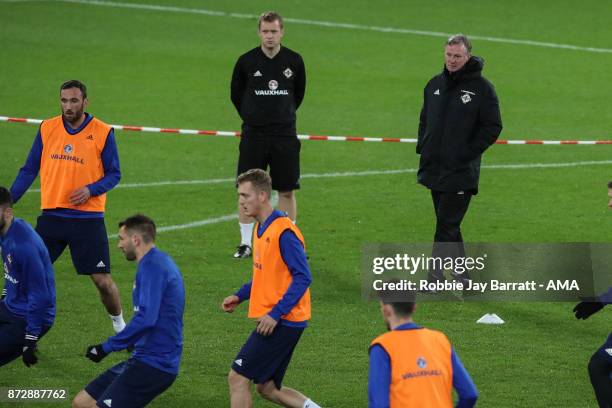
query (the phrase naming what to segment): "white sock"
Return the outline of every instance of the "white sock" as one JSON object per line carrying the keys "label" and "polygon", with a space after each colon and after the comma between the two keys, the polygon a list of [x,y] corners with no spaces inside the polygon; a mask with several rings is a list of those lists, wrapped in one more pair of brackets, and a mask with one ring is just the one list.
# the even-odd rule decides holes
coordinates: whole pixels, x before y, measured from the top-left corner
{"label": "white sock", "polygon": [[318,405],[318,404],[314,402],[310,399],[307,399],[304,404],[303,407],[304,408],[323,408]]}
{"label": "white sock", "polygon": [[114,331],[117,333],[121,332],[126,326],[126,324],[124,320],[122,312],[120,312],[120,314],[116,316],[110,315],[109,315],[112,321]]}
{"label": "white sock", "polygon": [[248,223],[244,224],[239,222],[241,234],[241,245],[246,245],[251,246],[252,236],[253,235],[254,223]]}

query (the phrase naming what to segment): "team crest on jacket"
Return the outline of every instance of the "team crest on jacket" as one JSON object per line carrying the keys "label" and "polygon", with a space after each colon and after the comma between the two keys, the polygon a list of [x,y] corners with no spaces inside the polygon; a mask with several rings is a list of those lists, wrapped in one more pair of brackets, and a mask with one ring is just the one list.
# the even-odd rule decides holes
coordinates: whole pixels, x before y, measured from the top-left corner
{"label": "team crest on jacket", "polygon": [[278,88],[278,82],[275,80],[270,80],[268,84],[270,90],[274,91],[275,90]]}
{"label": "team crest on jacket", "polygon": [[290,78],[293,74],[292,70],[290,68],[286,68],[283,72],[283,74],[284,74],[286,78]]}
{"label": "team crest on jacket", "polygon": [[73,151],[73,146],[70,144],[68,144],[64,146],[64,152],[67,154],[71,154]]}
{"label": "team crest on jacket", "polygon": [[417,364],[419,368],[423,369],[425,368],[427,364],[426,360],[422,357],[419,357],[417,360]]}
{"label": "team crest on jacket", "polygon": [[469,103],[472,99],[470,95],[474,95],[476,94],[470,91],[462,90],[460,91],[464,93],[463,94],[461,97],[461,101],[465,104]]}

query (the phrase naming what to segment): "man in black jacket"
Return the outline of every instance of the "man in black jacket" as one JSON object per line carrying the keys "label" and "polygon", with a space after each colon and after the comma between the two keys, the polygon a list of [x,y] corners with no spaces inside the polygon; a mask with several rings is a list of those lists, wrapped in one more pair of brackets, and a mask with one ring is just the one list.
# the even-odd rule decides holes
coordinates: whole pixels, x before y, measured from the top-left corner
{"label": "man in black jacket", "polygon": [[[471,43],[466,36],[460,34],[452,36],[447,42],[445,49],[445,66],[442,73],[432,78],[424,88],[424,101],[421,113],[416,151],[421,155],[417,182],[430,189],[436,216],[436,227],[433,256],[444,256],[460,257],[465,255],[460,226],[468,208],[471,197],[477,193],[482,153],[497,140],[502,128],[498,99],[492,84],[481,75],[484,63],[483,59],[471,55]],[[441,270],[429,271],[429,279],[435,281],[444,279]],[[453,276],[459,280],[470,279],[466,274],[461,275],[452,271]]]}
{"label": "man in black jacket", "polygon": [[[283,19],[278,13],[270,11],[262,14],[259,19],[258,32],[261,42],[259,46],[240,56],[234,68],[231,84],[231,99],[243,122],[237,170],[237,175],[254,168],[266,170],[269,165],[273,189],[279,192],[278,208],[286,213],[295,223],[297,210],[294,190],[299,189],[300,166],[299,157],[301,144],[297,137],[296,124],[296,112],[302,102],[305,92],[306,76],[303,60],[299,54],[281,45],[281,40],[284,34]],[[251,256],[251,239],[253,231],[254,220],[244,215],[239,207],[239,219],[241,234],[241,243],[233,257],[244,258]]]}

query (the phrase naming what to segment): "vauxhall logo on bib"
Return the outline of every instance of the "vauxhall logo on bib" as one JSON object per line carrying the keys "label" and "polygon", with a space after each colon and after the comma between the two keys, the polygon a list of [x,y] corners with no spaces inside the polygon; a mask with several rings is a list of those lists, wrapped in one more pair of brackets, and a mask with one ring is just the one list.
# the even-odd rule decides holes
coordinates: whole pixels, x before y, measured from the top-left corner
{"label": "vauxhall logo on bib", "polygon": [[268,88],[270,89],[257,89],[254,91],[256,95],[261,96],[270,96],[285,95],[289,95],[289,94],[288,90],[284,89],[278,89],[279,85],[278,81],[276,80],[270,80],[268,83]]}
{"label": "vauxhall logo on bib", "polygon": [[81,164],[85,164],[84,160],[81,158],[73,155],[74,151],[74,148],[72,144],[66,144],[63,148],[63,154],[51,154],[51,159],[56,160],[61,160],[72,161]]}

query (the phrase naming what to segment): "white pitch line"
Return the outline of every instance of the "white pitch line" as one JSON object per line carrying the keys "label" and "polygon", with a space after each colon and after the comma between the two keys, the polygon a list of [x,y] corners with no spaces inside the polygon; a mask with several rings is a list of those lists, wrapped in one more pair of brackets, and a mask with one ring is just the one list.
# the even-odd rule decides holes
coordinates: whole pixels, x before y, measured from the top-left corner
{"label": "white pitch line", "polygon": [[[214,224],[233,220],[238,218],[237,213],[228,215],[201,220],[183,224],[173,225],[160,227],[156,228],[156,232],[160,233],[165,232],[198,227],[206,225]],[[109,239],[117,238],[119,236],[117,234],[108,235]]]}
{"label": "white pitch line", "polygon": [[[612,160],[603,160],[599,161],[583,161],[559,163],[529,163],[507,164],[500,164],[482,165],[481,169],[520,169],[543,168],[556,168],[575,167],[597,165],[607,165],[612,164]],[[419,170],[416,168],[408,168],[406,169],[376,170],[370,170],[354,172],[307,173],[300,176],[303,179],[333,178],[338,177],[355,177],[415,173]],[[120,184],[114,189],[141,188],[154,187],[172,185],[193,185],[222,184],[234,182],[236,178],[218,178],[216,179],[163,181],[144,183],[130,183]],[[31,193],[40,192],[40,189],[29,189],[26,193]]]}
{"label": "white pitch line", "polygon": [[[559,163],[543,163],[521,164],[510,164],[484,165],[483,168],[496,169],[516,169],[539,168],[552,168],[573,167],[589,165],[597,165],[612,164],[612,160],[605,160],[603,161],[590,161]],[[415,173],[418,169],[399,169],[397,170],[387,170],[352,172],[327,173],[319,174],[306,174],[301,177],[305,178],[343,177],[358,176],[365,176],[387,174]],[[161,227],[157,229],[157,232],[165,232],[192,228],[234,220],[238,218],[236,214],[225,215],[225,216],[210,218],[198,221],[182,224]],[[210,180],[200,180],[182,181],[180,184],[207,184],[233,181],[235,179],[212,179]],[[155,183],[133,183],[131,186],[145,187],[146,186],[174,184],[179,184],[176,182],[159,182]],[[109,238],[116,238],[117,234],[109,235]]]}
{"label": "white pitch line", "polygon": [[[110,1],[88,0],[60,0],[64,2],[100,6],[167,12],[197,14],[211,16],[236,18],[245,19],[258,19],[257,15],[218,11],[198,8],[187,8],[172,6],[116,2]],[[320,26],[324,27],[368,31],[436,37],[442,37],[447,38],[451,36],[451,33],[390,27],[361,25],[357,24],[315,20],[311,20],[296,18],[283,18],[287,22],[298,24]],[[612,53],[612,49],[580,46],[576,45],[506,38],[478,35],[470,35],[470,38],[478,40],[501,43],[542,47],[599,53]]]}

